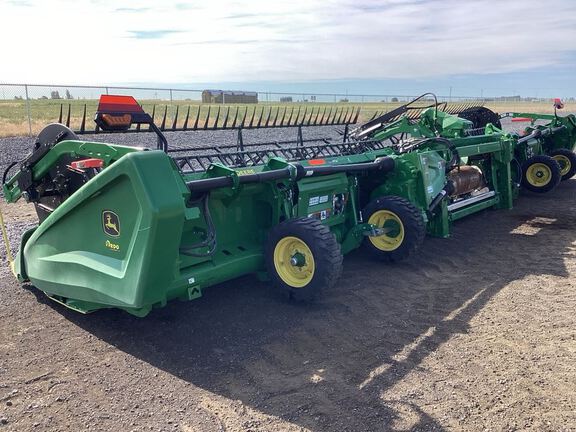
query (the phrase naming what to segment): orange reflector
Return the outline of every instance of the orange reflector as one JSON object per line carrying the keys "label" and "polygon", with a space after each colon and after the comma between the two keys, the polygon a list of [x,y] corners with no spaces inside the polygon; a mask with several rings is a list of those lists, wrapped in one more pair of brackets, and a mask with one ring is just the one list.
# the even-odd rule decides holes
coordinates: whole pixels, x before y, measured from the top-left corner
{"label": "orange reflector", "polygon": [[86,159],[82,160],[74,161],[70,163],[70,166],[75,169],[99,168],[103,168],[103,160],[96,158],[89,158],[91,159]]}
{"label": "orange reflector", "polygon": [[313,159],[308,161],[309,165],[323,165],[327,162],[323,159]]}
{"label": "orange reflector", "polygon": [[526,122],[530,121],[531,123],[532,119],[530,118],[526,118],[518,117],[516,118],[512,118],[511,122]]}
{"label": "orange reflector", "polygon": [[109,126],[113,127],[117,127],[121,126],[123,127],[130,126],[132,119],[130,114],[127,114],[115,116],[110,114],[102,114],[102,120]]}

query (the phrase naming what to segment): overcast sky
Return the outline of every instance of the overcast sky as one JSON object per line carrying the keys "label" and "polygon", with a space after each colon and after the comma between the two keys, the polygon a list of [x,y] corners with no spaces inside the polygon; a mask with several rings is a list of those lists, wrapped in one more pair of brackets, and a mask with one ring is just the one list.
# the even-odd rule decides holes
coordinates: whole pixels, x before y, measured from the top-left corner
{"label": "overcast sky", "polygon": [[467,77],[493,84],[498,76],[533,76],[533,89],[560,86],[556,73],[573,83],[576,79],[576,0],[570,0],[295,0],[205,1],[49,0],[0,0],[0,34],[2,57],[0,82],[16,82],[84,84],[143,83],[181,84],[235,82],[259,83],[263,82],[300,83],[322,80],[346,80],[350,83],[407,80],[426,83]]}

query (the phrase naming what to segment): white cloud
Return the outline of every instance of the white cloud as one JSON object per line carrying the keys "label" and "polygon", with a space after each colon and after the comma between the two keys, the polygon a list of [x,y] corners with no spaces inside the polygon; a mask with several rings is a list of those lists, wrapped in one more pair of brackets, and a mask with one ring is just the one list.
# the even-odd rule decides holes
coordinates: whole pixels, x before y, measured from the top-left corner
{"label": "white cloud", "polygon": [[576,4],[573,0],[446,1],[356,0],[231,1],[217,0],[202,2],[166,1],[160,6],[154,1],[142,0],[135,4],[126,0],[109,1],[65,0],[44,1],[28,0],[24,2],[0,1],[0,34],[3,62],[0,72],[0,81],[11,82],[102,83],[125,82],[174,82],[268,80],[303,80],[357,78],[420,78],[472,73],[509,72],[542,66],[574,63]]}

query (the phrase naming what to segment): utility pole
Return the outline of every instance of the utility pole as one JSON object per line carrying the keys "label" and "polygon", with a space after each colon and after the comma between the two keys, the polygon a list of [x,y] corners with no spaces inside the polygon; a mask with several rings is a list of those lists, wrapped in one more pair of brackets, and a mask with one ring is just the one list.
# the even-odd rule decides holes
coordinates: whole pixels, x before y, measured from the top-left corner
{"label": "utility pole", "polygon": [[28,85],[24,85],[25,89],[26,105],[28,121],[29,129],[29,136],[32,136],[31,115],[30,101],[28,89]]}

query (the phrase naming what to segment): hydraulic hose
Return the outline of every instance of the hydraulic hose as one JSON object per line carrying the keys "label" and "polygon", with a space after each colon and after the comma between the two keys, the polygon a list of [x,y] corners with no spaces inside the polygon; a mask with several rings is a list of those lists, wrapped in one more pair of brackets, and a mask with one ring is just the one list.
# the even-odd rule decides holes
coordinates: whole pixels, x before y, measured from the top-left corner
{"label": "hydraulic hose", "polygon": [[448,182],[436,197],[433,199],[428,208],[428,212],[430,215],[434,213],[435,210],[442,201],[453,193],[455,189],[454,184],[452,180],[448,180]]}
{"label": "hydraulic hose", "polygon": [[[198,243],[186,246],[180,248],[180,252],[184,255],[195,257],[202,257],[211,256],[215,251],[217,247],[216,232],[209,208],[209,196],[207,193],[199,200],[189,203],[192,205],[200,202],[202,205],[202,210],[207,226],[207,233],[206,240]],[[209,250],[203,253],[195,252],[193,251],[207,246]]]}
{"label": "hydraulic hose", "polygon": [[447,162],[446,169],[446,173],[447,173],[459,165],[460,157],[456,145],[450,140],[446,138],[440,137],[436,137],[432,138],[429,138],[422,141],[417,144],[417,146],[412,148],[418,148],[426,144],[433,143],[437,142],[442,144],[450,151],[451,155],[451,160]]}
{"label": "hydraulic hose", "polygon": [[9,165],[6,169],[3,174],[2,180],[2,184],[6,184],[7,177],[10,170],[12,168],[20,162],[13,162],[9,164]]}

